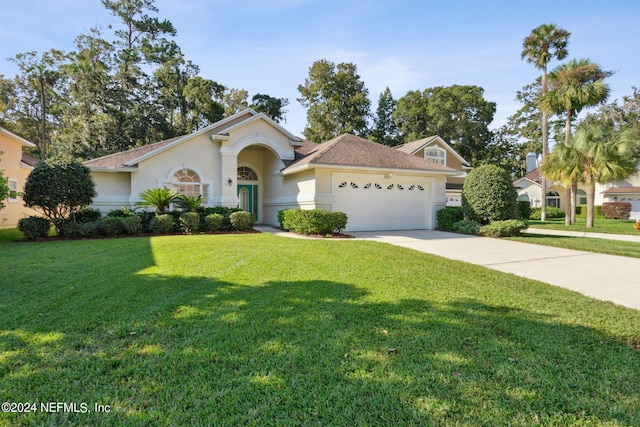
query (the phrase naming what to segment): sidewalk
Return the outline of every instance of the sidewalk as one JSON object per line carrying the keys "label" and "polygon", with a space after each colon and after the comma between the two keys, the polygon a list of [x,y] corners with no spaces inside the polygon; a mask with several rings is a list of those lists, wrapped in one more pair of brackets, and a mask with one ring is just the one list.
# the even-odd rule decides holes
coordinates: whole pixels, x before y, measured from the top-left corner
{"label": "sidewalk", "polygon": [[567,231],[556,230],[541,228],[529,228],[523,231],[526,233],[533,234],[554,235],[558,236],[581,237],[625,241],[640,243],[640,232],[635,235],[607,234],[603,233]]}

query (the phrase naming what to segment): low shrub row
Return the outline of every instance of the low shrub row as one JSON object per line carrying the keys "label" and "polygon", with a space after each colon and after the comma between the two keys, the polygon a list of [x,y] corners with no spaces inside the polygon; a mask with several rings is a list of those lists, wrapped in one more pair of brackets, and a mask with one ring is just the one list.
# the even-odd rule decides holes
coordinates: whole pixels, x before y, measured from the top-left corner
{"label": "low shrub row", "polygon": [[334,233],[338,233],[345,229],[348,218],[344,212],[329,212],[323,209],[305,210],[298,208],[280,211],[277,216],[282,229],[306,235],[313,234],[319,234],[324,235]]}
{"label": "low shrub row", "polygon": [[483,235],[489,237],[504,237],[519,236],[523,230],[527,229],[529,225],[526,220],[521,220],[511,219],[509,220],[493,221],[486,225],[484,225],[472,220],[463,220],[453,223],[452,230],[465,234],[478,235]]}
{"label": "low shrub row", "polygon": [[[546,218],[564,218],[565,214],[562,209],[550,206],[546,206]],[[541,220],[541,208],[537,207],[532,209],[531,208],[531,213],[529,219],[537,220]]]}
{"label": "low shrub row", "polygon": [[[576,206],[576,218],[587,218],[587,205],[585,204],[581,204]],[[605,219],[605,217],[602,206],[594,206],[594,219]]]}
{"label": "low shrub row", "polygon": [[[246,231],[252,229],[256,218],[251,214],[236,208],[202,208],[195,212],[173,212],[157,215],[153,212],[143,211],[135,212],[125,208],[109,212],[103,219],[99,214],[100,210],[86,209],[76,213],[61,224],[58,231],[61,237],[72,239],[106,237],[112,237],[122,235],[137,235],[150,232],[165,234],[182,231],[188,233],[226,231]],[[51,225],[48,219],[37,217],[28,217],[19,221],[18,228],[25,235],[28,240],[37,240],[48,236]]]}

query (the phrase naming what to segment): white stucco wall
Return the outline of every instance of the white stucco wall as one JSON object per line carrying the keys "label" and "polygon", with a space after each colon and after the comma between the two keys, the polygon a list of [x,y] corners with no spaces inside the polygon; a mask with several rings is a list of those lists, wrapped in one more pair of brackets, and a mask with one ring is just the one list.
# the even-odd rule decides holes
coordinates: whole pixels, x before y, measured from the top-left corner
{"label": "white stucco wall", "polygon": [[125,207],[130,209],[134,207],[130,201],[131,187],[131,173],[127,172],[92,172],[92,178],[95,184],[96,191],[98,195],[93,201],[91,207],[100,210],[105,213],[111,210],[118,209]]}

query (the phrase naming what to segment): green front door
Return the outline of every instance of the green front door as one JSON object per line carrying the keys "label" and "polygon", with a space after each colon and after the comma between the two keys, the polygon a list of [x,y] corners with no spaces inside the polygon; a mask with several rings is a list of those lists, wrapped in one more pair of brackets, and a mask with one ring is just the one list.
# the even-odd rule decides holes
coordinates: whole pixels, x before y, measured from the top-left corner
{"label": "green front door", "polygon": [[253,214],[254,214],[255,218],[258,218],[258,185],[248,184],[238,184],[237,187],[239,203],[239,207],[244,210]]}

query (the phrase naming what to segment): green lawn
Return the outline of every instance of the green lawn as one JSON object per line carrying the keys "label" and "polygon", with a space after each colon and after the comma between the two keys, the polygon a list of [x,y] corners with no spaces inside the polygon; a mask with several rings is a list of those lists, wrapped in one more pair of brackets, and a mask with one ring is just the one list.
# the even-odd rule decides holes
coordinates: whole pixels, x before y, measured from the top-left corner
{"label": "green lawn", "polygon": [[374,242],[289,239],[266,234],[182,236],[37,243],[0,242],[0,391],[1,402],[71,402],[110,405],[111,413],[0,413],[0,425],[278,425],[379,425],[400,426],[461,425],[625,426],[640,425],[640,350],[640,311],[622,308],[555,287],[479,267]]}
{"label": "green lawn", "polygon": [[639,235],[640,233],[634,229],[635,220],[620,220],[594,219],[594,228],[586,228],[586,219],[578,218],[576,223],[566,227],[564,218],[557,219],[553,219],[547,219],[546,221],[534,220],[529,220],[530,227],[535,228],[544,228],[556,230],[560,230],[584,232],[635,235]]}
{"label": "green lawn", "polygon": [[520,241],[526,243],[539,244],[543,245],[590,252],[631,257],[640,258],[640,242],[630,242],[614,240],[578,237],[574,237],[534,234],[524,233],[522,236],[505,238],[508,240]]}

